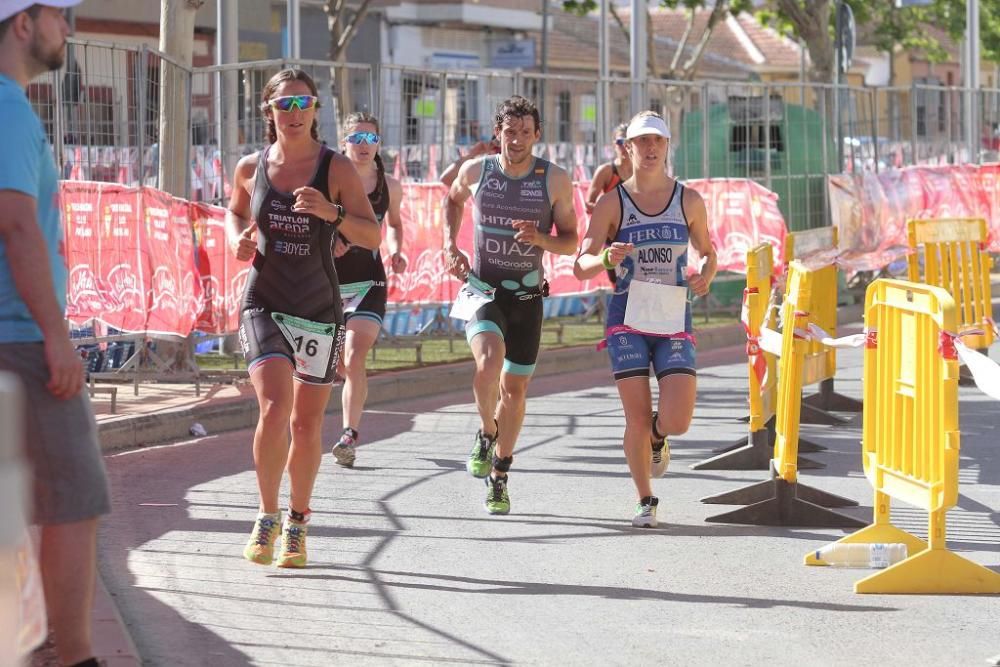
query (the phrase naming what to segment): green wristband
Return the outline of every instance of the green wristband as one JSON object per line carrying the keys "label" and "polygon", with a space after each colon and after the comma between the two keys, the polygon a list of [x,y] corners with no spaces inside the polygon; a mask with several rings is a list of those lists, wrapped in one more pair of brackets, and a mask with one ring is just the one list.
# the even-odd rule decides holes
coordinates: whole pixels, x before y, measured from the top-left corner
{"label": "green wristband", "polygon": [[610,256],[611,248],[605,248],[602,253],[601,256],[602,265],[608,270],[612,270],[615,268],[615,264],[611,261]]}

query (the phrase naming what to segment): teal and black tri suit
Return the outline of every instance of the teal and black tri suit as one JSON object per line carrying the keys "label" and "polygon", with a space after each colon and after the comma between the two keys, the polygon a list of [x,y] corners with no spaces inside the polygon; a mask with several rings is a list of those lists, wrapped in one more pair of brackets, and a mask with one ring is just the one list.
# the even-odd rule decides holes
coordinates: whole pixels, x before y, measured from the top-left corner
{"label": "teal and black tri suit", "polygon": [[540,343],[543,312],[542,296],[545,288],[542,263],[543,249],[535,245],[516,242],[512,220],[536,220],[539,233],[549,235],[553,224],[552,205],[547,185],[550,162],[537,157],[525,177],[516,178],[507,175],[500,166],[499,156],[489,156],[483,159],[481,176],[473,197],[474,209],[473,213],[475,246],[472,274],[496,289],[494,300],[479,309],[466,325],[466,336],[469,341],[480,332],[493,332],[504,338],[506,350],[504,372],[531,376],[535,366]]}
{"label": "teal and black tri suit", "polygon": [[[335,268],[341,285],[371,280],[372,286],[353,312],[345,313],[346,322],[356,318],[369,319],[381,325],[386,312],[387,298],[387,278],[379,248],[370,249],[351,245],[344,254],[335,259]],[[382,225],[389,209],[390,195],[383,165],[381,159],[377,159],[377,182],[373,192],[367,195],[380,226]]]}

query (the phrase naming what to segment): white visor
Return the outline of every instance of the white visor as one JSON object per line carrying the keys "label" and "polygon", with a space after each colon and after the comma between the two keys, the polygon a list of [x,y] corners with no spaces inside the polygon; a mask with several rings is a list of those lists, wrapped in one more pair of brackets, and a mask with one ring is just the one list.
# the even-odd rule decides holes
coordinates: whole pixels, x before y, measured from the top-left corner
{"label": "white visor", "polygon": [[670,132],[663,119],[657,116],[646,115],[648,116],[642,116],[632,121],[629,125],[626,132],[626,138],[630,140],[643,135],[658,135],[668,139],[670,138]]}
{"label": "white visor", "polygon": [[7,19],[22,11],[24,11],[36,4],[58,8],[65,8],[72,7],[79,4],[83,0],[51,0],[37,3],[32,0],[0,0],[0,22]]}

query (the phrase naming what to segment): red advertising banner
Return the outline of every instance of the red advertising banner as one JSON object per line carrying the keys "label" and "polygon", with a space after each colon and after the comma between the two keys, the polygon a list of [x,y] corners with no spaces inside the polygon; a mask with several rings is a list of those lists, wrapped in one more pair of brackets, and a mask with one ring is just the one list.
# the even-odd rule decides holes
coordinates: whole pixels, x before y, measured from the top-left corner
{"label": "red advertising banner", "polygon": [[865,173],[830,175],[828,179],[832,221],[838,228],[841,250],[840,265],[849,270],[860,271],[876,271],[907,254],[906,221],[912,219],[959,217],[981,217],[986,219],[991,231],[990,251],[1000,251],[1000,164],[984,165],[957,165],[909,167],[879,174]]}
{"label": "red advertising banner", "polygon": [[227,306],[227,262],[236,262],[231,256],[226,242],[224,209],[204,204],[192,204],[190,210],[196,248],[196,264],[201,284],[202,301],[196,324],[196,330],[206,333],[221,334],[235,330],[235,326],[231,329]]}
{"label": "red advertising banner", "polygon": [[701,194],[706,206],[711,241],[715,246],[718,258],[718,270],[746,273],[746,252],[760,243],[768,243],[773,246],[776,266],[783,265],[785,239],[787,234],[787,226],[777,204],[778,196],[760,184],[747,179],[700,179],[684,182],[688,186]]}
{"label": "red advertising banner", "polygon": [[[186,202],[149,188],[138,189],[112,184],[72,181],[61,184],[70,276],[67,316],[80,325],[94,318],[123,331],[187,335],[193,330],[221,335],[238,329],[239,308],[251,264],[238,262],[230,253],[225,234],[225,209]],[[397,304],[441,303],[453,300],[460,283],[446,272],[442,248],[445,231],[443,203],[447,190],[442,184],[404,184],[401,213],[404,229],[404,250],[409,260],[408,270],[399,276],[387,269],[390,303]],[[705,197],[712,239],[720,253],[720,270],[745,271],[745,250],[762,241],[773,243],[781,256],[786,230],[773,193],[751,181],[732,179],[708,179],[687,184]],[[559,256],[546,254],[543,261],[551,295],[587,294],[607,285],[606,275],[580,282],[572,274],[575,255]],[[574,185],[574,199],[580,239],[585,235],[588,222],[584,205],[588,182]],[[471,206],[466,206],[458,245],[471,256],[474,232]]]}
{"label": "red advertising banner", "polygon": [[195,263],[194,242],[188,202],[151,188],[142,188],[143,229],[150,271],[147,287],[148,316],[145,328],[147,332],[185,336],[193,330],[201,307],[201,284]]}
{"label": "red advertising banner", "polygon": [[98,187],[98,197],[100,217],[98,241],[97,270],[100,284],[105,288],[109,307],[96,318],[111,327],[130,332],[144,330],[147,318],[146,286],[149,268],[143,245],[141,229],[137,223],[141,214],[141,197],[138,189],[114,184],[101,183]]}
{"label": "red advertising banner", "polygon": [[60,194],[63,216],[65,239],[65,257],[68,269],[66,317],[80,326],[93,319],[101,316],[112,307],[107,298],[107,289],[100,275],[99,258],[99,237],[101,232],[99,194],[97,184],[86,182],[63,182]]}

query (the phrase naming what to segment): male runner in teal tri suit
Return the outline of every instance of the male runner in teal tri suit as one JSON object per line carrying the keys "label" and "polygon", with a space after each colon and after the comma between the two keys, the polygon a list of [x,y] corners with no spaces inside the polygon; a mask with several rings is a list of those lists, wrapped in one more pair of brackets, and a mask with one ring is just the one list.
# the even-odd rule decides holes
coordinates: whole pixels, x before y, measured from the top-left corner
{"label": "male runner in teal tri suit", "polygon": [[[467,324],[466,333],[476,364],[473,387],[481,424],[466,468],[474,477],[487,478],[487,512],[504,515],[510,510],[507,476],[524,416],[526,393],[536,362],[541,334],[542,298],[546,292],[542,263],[544,251],[570,256],[576,251],[577,225],[571,179],[565,170],[532,154],[532,147],[541,137],[541,125],[537,107],[523,97],[516,96],[501,103],[496,114],[495,131],[500,143],[500,153],[464,162],[446,200],[446,217],[448,236],[445,240],[450,272],[464,280],[471,275],[495,289],[493,300],[480,308]],[[471,197],[474,203],[475,247],[473,267],[457,245],[464,204]]]}

